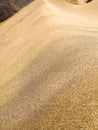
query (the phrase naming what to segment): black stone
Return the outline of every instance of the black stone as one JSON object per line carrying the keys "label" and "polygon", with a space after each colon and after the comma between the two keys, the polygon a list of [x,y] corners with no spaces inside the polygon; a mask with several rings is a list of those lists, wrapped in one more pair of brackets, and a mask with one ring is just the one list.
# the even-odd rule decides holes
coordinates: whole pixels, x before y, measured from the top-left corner
{"label": "black stone", "polygon": [[34,0],[0,0],[0,22],[1,22],[12,16],[14,14],[20,9],[24,6],[31,2],[32,1]]}

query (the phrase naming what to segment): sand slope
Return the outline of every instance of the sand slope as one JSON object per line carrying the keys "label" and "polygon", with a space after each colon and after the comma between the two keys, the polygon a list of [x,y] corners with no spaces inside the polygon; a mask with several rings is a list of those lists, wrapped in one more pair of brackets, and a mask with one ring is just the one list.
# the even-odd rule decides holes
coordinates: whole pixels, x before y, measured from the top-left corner
{"label": "sand slope", "polygon": [[64,0],[36,0],[23,9],[18,13],[0,25],[0,130],[98,130],[98,14],[97,16],[98,1],[94,0],[88,4],[79,6],[70,4]]}

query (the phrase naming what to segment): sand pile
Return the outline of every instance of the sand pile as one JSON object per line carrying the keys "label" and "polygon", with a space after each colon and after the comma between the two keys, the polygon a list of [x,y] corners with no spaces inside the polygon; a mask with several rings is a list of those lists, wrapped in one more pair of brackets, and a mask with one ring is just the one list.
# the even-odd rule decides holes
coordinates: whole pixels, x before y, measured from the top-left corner
{"label": "sand pile", "polygon": [[98,0],[94,0],[88,4],[78,5],[71,4],[67,1],[63,0],[36,0],[21,10],[16,14],[5,22],[0,24],[0,130],[98,130],[98,14],[97,16],[98,8]]}

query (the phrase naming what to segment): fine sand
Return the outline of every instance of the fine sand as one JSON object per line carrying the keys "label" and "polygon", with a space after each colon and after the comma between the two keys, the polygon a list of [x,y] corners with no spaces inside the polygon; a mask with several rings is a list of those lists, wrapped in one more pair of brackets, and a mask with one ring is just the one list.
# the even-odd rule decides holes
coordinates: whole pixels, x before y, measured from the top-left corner
{"label": "fine sand", "polygon": [[70,3],[65,0],[35,0],[6,21],[0,24],[0,130],[98,130],[98,0],[93,0],[87,4],[79,5],[74,5]]}

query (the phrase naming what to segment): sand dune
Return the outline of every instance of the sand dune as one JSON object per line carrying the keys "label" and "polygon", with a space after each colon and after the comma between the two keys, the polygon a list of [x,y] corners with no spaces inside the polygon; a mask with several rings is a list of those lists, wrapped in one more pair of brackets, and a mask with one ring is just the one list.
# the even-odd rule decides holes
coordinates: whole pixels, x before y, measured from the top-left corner
{"label": "sand dune", "polygon": [[98,130],[98,14],[98,1],[94,0],[88,4],[78,5],[74,5],[64,0],[36,0],[24,8],[12,17],[6,21],[0,24],[0,130]]}

